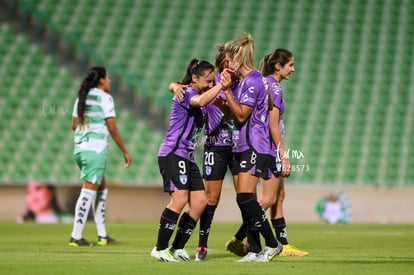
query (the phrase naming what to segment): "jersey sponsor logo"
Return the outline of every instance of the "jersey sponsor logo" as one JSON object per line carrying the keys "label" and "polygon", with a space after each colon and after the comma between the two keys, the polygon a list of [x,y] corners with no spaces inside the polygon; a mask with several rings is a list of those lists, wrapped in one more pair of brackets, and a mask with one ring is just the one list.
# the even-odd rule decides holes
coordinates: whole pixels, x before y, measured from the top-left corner
{"label": "jersey sponsor logo", "polygon": [[181,184],[185,185],[187,182],[187,175],[181,175],[179,176],[180,182]]}
{"label": "jersey sponsor logo", "polygon": [[219,132],[219,137],[224,138],[226,138],[230,136],[230,131],[229,133],[228,129],[221,129]]}
{"label": "jersey sponsor logo", "polygon": [[241,102],[250,102],[254,103],[255,101],[255,99],[248,96],[248,94],[245,94],[242,99]]}

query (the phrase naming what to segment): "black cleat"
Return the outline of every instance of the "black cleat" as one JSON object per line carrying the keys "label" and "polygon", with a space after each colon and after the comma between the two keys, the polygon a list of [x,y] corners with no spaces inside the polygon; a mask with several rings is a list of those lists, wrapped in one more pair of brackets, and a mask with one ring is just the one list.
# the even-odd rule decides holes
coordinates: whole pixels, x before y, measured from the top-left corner
{"label": "black cleat", "polygon": [[105,237],[98,236],[98,238],[97,245],[100,246],[108,246],[112,245],[116,243],[116,240],[112,238],[109,235]]}
{"label": "black cleat", "polygon": [[82,238],[78,240],[75,239],[71,237],[69,244],[69,246],[75,247],[84,246],[90,247],[94,245],[91,243],[90,243],[83,238]]}

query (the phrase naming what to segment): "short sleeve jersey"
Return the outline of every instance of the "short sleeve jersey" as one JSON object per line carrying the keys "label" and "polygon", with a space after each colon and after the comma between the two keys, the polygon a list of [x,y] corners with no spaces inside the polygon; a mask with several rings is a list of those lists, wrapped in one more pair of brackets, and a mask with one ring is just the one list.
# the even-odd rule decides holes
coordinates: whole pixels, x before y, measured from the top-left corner
{"label": "short sleeve jersey", "polygon": [[[283,95],[283,91],[282,87],[278,81],[273,77],[271,76],[267,76],[266,78],[269,84],[270,90],[270,94],[271,94],[274,106],[275,107],[279,109],[279,118],[278,122],[279,128],[283,139],[285,130],[284,131],[283,114],[285,109],[284,104]],[[271,151],[271,155],[275,157],[277,156],[277,146],[271,139],[271,144],[272,146]]]}
{"label": "short sleeve jersey", "polygon": [[[234,120],[226,117],[220,109],[211,102],[205,108],[206,117],[205,128],[204,132],[206,140],[206,145],[213,146],[232,146],[232,129],[234,126]],[[220,80],[220,75],[216,73],[215,79],[215,83],[218,83]],[[217,97],[225,98],[224,92],[221,90]]]}
{"label": "short sleeve jersey", "polygon": [[[84,151],[94,151],[99,153],[108,147],[108,140],[109,132],[106,123],[106,118],[116,117],[114,104],[112,96],[108,93],[98,88],[93,88],[88,93],[86,99],[86,105],[84,123],[83,125],[78,124],[75,130],[74,141],[74,154]],[[72,116],[76,118],[78,117],[77,110],[79,99],[76,99],[73,110]]]}
{"label": "short sleeve jersey", "polygon": [[158,156],[166,156],[171,153],[184,158],[192,162],[196,162],[193,154],[197,144],[197,136],[200,132],[204,124],[203,114],[201,109],[190,106],[190,100],[193,96],[198,94],[198,91],[189,86],[185,90],[184,98],[180,101],[173,96],[170,116],[169,127],[159,149]]}
{"label": "short sleeve jersey", "polygon": [[247,75],[240,83],[237,90],[237,96],[239,104],[254,107],[248,119],[242,124],[238,126],[239,130],[233,130],[234,145],[233,150],[235,152],[242,152],[252,148],[257,152],[263,154],[270,154],[270,148],[269,124],[268,105],[268,87],[266,79],[257,71],[253,70],[247,74]]}

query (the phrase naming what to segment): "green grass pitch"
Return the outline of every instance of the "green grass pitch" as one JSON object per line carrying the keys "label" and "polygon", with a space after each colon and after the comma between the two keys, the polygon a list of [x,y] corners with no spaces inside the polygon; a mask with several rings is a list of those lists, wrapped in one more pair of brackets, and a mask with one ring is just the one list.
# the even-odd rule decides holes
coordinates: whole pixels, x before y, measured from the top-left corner
{"label": "green grass pitch", "polygon": [[[145,222],[141,223],[109,223],[107,226],[108,232],[120,242],[112,247],[69,247],[68,243],[72,225],[64,224],[55,225],[0,223],[0,274],[172,274],[281,274],[414,274],[414,225],[349,224],[345,225],[310,224],[288,224],[289,241],[294,245],[311,253],[309,257],[278,257],[269,263],[235,263],[238,257],[224,250],[224,244],[235,231],[239,225],[227,223],[214,223],[210,236],[208,262],[172,263],[157,262],[150,257],[150,252],[155,244],[158,226],[157,222]],[[85,228],[84,237],[90,241],[96,241],[96,232],[94,223],[89,221]],[[193,259],[198,239],[198,229],[196,229],[186,248]]]}

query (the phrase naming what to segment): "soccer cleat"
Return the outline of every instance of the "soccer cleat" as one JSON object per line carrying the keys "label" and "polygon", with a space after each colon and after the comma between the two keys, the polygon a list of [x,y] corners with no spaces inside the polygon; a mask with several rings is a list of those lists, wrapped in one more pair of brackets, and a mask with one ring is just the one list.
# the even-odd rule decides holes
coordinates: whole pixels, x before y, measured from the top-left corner
{"label": "soccer cleat", "polygon": [[283,249],[279,256],[308,256],[309,254],[309,252],[297,249],[295,246],[288,244],[287,245],[283,245]]}
{"label": "soccer cleat", "polygon": [[175,249],[171,247],[170,250],[171,253],[174,259],[179,262],[182,261],[188,262],[191,261],[191,260],[186,250],[184,249]]}
{"label": "soccer cleat", "polygon": [[278,246],[274,248],[269,247],[267,246],[260,252],[262,260],[262,261],[269,262],[277,255],[278,255],[282,252],[283,248],[283,245],[279,242],[278,241]]}
{"label": "soccer cleat", "polygon": [[208,251],[207,247],[198,247],[197,250],[195,257],[195,261],[206,261],[207,259],[207,251]]}
{"label": "soccer cleat", "polygon": [[90,247],[94,245],[91,243],[90,243],[83,238],[79,239],[80,240],[74,239],[72,236],[69,243],[69,246],[74,247],[78,247],[83,246]]}
{"label": "soccer cleat", "polygon": [[112,245],[116,243],[116,240],[112,238],[108,235],[105,237],[98,236],[98,238],[97,245],[100,246],[108,246]]}
{"label": "soccer cleat", "polygon": [[227,250],[237,255],[242,257],[248,254],[245,246],[242,241],[238,240],[236,237],[232,237],[229,241],[226,242],[225,246],[226,250]]}
{"label": "soccer cleat", "polygon": [[172,255],[169,248],[162,250],[158,251],[156,247],[154,247],[151,252],[151,256],[156,259],[163,262],[177,262]]}
{"label": "soccer cleat", "polygon": [[264,259],[260,253],[248,252],[244,257],[236,261],[237,262],[260,262],[265,261],[262,259]]}

